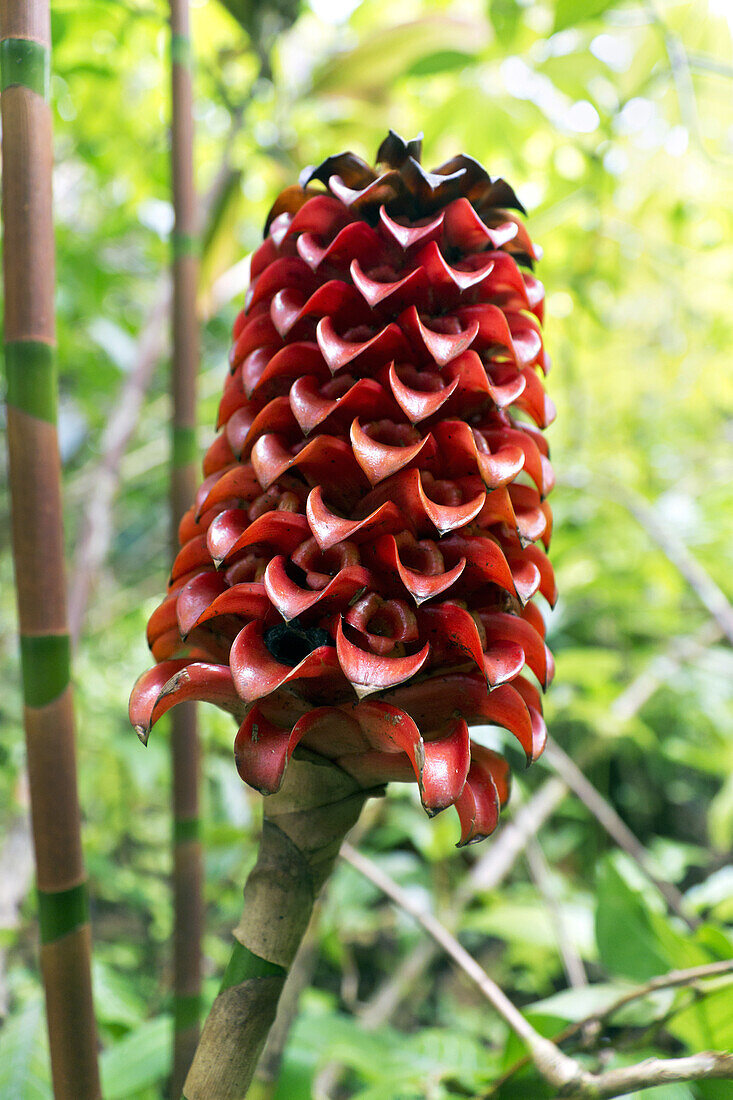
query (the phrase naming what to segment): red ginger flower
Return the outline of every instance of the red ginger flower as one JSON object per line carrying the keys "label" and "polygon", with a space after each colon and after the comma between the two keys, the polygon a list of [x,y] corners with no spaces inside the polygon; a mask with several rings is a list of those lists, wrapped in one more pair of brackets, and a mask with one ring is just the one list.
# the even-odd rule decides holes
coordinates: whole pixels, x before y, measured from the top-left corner
{"label": "red ginger flower", "polygon": [[428,173],[420,166],[420,140],[406,143],[391,131],[379,150],[377,171],[349,152],[329,159],[279,196],[268,219],[265,243],[254,253],[246,305],[234,324],[230,368],[219,410],[219,434],[204,459],[205,480],[180,526],[180,544],[166,598],[149,620],[148,637],[157,664],[137,681],[130,702],[130,718],[144,742],[156,720],[176,702],[193,699],[212,701],[241,721],[234,748],[241,778],[265,794],[277,791],[296,744],[330,759],[365,784],[415,779],[428,814],[456,805],[464,844],[491,834],[508,794],[508,766],[502,757],[469,740],[469,726],[492,723],[512,731],[531,763],[542,751],[546,735],[538,689],[523,673],[525,665],[544,689],[554,672],[535,593],[554,603],[556,585],[546,553],[553,519],[544,498],[554,482],[542,430],[555,413],[538,376],[550,367],[541,336],[544,290],[530,270],[538,253],[514,211],[524,212],[511,188],[462,155]]}

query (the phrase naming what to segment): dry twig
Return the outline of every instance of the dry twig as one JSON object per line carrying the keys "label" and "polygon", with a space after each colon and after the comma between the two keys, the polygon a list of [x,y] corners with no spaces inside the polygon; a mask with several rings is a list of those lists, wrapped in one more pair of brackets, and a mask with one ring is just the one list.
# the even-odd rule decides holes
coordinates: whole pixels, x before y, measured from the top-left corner
{"label": "dry twig", "polygon": [[374,862],[345,843],[341,850],[342,857],[423,927],[477,987],[505,1022],[524,1043],[536,1068],[543,1078],[563,1096],[577,1100],[602,1100],[622,1095],[634,1089],[650,1088],[665,1083],[709,1079],[733,1079],[733,1054],[711,1051],[675,1059],[649,1059],[637,1064],[594,1074],[587,1071],[574,1059],[563,1053],[554,1041],[542,1037],[477,962],[432,914],[424,912],[402,888]]}
{"label": "dry twig", "polygon": [[[569,1025],[553,1037],[553,1042],[560,1044],[586,1031],[589,1026],[599,1029],[600,1025],[611,1020],[622,1008],[655,992],[666,989],[686,987],[695,988],[701,981],[733,975],[733,960],[724,960],[691,968],[671,971],[666,974],[655,977],[620,996],[604,1008],[589,1014],[578,1021]],[[491,1095],[498,1090],[503,1083],[512,1077],[530,1062],[530,1058],[526,1055],[513,1064],[494,1084]]]}
{"label": "dry twig", "polygon": [[[681,575],[717,624],[729,642],[733,645],[733,608],[721,588],[689,550],[681,539],[669,528],[653,505],[629,486],[599,474],[592,479],[596,489],[601,489],[608,498],[622,505],[637,521]],[[589,477],[588,472],[576,470],[565,475],[563,481],[567,486],[580,489],[586,485]]]}
{"label": "dry twig", "polygon": [[665,899],[671,910],[683,920],[692,930],[696,925],[696,921],[688,912],[684,896],[673,884],[659,878],[651,868],[645,848],[611,805],[587,778],[575,762],[549,737],[544,756],[563,779],[566,785],[584,804],[619,847],[629,855]]}
{"label": "dry twig", "polygon": [[584,965],[567,930],[566,923],[552,875],[540,843],[535,836],[530,839],[526,849],[526,857],[531,876],[547,908],[551,918],[558,948],[569,987],[580,988],[587,986],[588,980]]}

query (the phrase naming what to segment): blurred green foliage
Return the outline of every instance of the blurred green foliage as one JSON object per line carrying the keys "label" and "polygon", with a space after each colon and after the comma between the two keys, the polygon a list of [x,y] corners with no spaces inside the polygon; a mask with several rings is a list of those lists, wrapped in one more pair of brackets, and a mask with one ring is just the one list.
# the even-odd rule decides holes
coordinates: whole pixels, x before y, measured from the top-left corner
{"label": "blurred green foliage", "polygon": [[[550,730],[637,834],[660,877],[676,883],[701,923],[691,934],[577,799],[568,796],[539,834],[566,934],[586,965],[591,986],[568,990],[552,912],[521,858],[500,888],[475,895],[460,922],[460,938],[545,1034],[554,1033],[652,975],[733,955],[733,654],[710,639],[680,663],[669,658],[674,639],[694,636],[709,619],[697,596],[628,507],[639,493],[731,598],[733,378],[729,369],[733,264],[731,14],[724,0],[609,3],[605,0],[426,0],[249,4],[195,0],[197,171],[202,191],[211,184],[229,144],[234,171],[206,238],[202,296],[258,243],[269,202],[304,166],[349,146],[370,160],[389,125],[408,136],[424,129],[426,165],[466,151],[512,182],[529,212],[529,229],[546,251],[538,272],[548,288],[547,343],[557,364],[548,384],[559,414],[550,434],[557,479],[553,557],[562,598],[548,621],[558,672],[546,704]],[[164,589],[167,557],[167,364],[159,363],[122,471],[110,552],[97,584],[75,661],[81,793],[95,935],[95,975],[106,1100],[153,1100],[163,1095],[170,1045],[169,761],[163,722],[144,752],[126,723],[130,684],[147,663],[144,625]],[[85,502],[99,475],[103,431],[136,356],[137,339],[168,263],[172,216],[168,172],[168,30],[161,0],[53,4],[59,362],[69,561],[72,573]],[[421,941],[421,933],[348,866],[340,866],[321,910],[318,964],[286,1054],[278,1100],[318,1095],[314,1081],[331,1062],[341,1066],[333,1096],[396,1100],[481,1095],[524,1051],[446,960],[438,957],[407,990],[394,1016],[367,1032],[357,1015]],[[213,996],[254,849],[259,807],[232,767],[232,727],[223,714],[206,711],[205,793],[207,996]],[[426,821],[413,791],[396,787],[372,810],[361,844],[408,890],[441,916],[483,849],[455,852],[456,820]],[[4,1100],[46,1100],[50,1091],[36,952],[33,893],[27,884],[18,921],[0,932],[0,1094]],[[728,985],[702,998],[686,989],[650,995],[613,1020],[603,1054],[606,1065],[733,1044],[733,998]],[[10,829],[26,808],[10,555],[1,559],[0,828]],[[201,380],[200,443],[209,442],[240,290],[205,323]],[[729,1082],[708,1082],[645,1092],[659,1100],[731,1097]],[[526,1069],[502,1086],[500,1098],[538,1099],[550,1093]],[[639,675],[655,677],[638,712],[613,702]],[[526,801],[551,773],[542,759],[515,787]],[[3,498],[2,547],[8,551],[7,501]]]}

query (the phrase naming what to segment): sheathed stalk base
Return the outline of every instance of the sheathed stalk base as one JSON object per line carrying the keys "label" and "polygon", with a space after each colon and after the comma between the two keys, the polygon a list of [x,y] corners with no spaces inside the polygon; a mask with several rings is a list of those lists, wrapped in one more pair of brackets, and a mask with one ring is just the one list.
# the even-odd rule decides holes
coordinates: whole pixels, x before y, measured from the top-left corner
{"label": "sheathed stalk base", "polygon": [[356,822],[366,798],[383,793],[383,787],[366,788],[334,764],[300,750],[290,764],[280,791],[264,800],[264,821],[257,861],[245,884],[243,917],[234,932],[235,946],[220,990],[206,1022],[197,1051],[184,1087],[183,1100],[244,1100],[269,1031],[287,975],[308,924],[314,902],[332,870],[344,838]]}

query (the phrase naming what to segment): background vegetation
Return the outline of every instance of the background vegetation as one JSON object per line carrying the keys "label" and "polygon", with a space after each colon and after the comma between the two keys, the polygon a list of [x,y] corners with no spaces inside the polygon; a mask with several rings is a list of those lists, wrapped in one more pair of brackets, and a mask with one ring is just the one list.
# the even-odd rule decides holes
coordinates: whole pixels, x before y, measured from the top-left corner
{"label": "background vegetation", "polygon": [[[230,1],[200,0],[193,5],[200,189],[209,193],[201,282],[204,340],[199,424],[202,450],[211,438],[232,323],[246,284],[246,256],[258,243],[269,202],[305,165],[348,147],[370,160],[389,125],[408,136],[423,128],[428,166],[463,149],[512,182],[530,213],[529,229],[546,251],[538,272],[548,288],[547,344],[556,360],[549,387],[559,414],[550,436],[556,470],[554,561],[562,596],[548,622],[558,673],[546,705],[550,732],[606,800],[588,809],[564,760],[555,752],[524,773],[514,749],[515,800],[496,836],[479,848],[456,852],[457,822],[451,813],[427,822],[413,789],[396,786],[364,816],[358,845],[421,906],[446,923],[544,1034],[553,1035],[657,974],[733,957],[733,616],[730,609],[733,532],[731,320],[733,146],[731,8],[724,0],[608,4],[603,0],[422,0]],[[170,1049],[170,763],[162,722],[145,752],[126,723],[128,689],[148,662],[143,629],[165,586],[168,550],[165,307],[170,228],[166,5],[155,0],[111,4],[62,0],[53,5],[59,356],[70,588],[80,633],[74,664],[79,733],[80,780],[95,941],[95,975],[106,1100],[152,1100],[163,1095]],[[309,983],[285,1057],[279,1100],[322,1096],[401,1100],[483,1095],[524,1052],[490,1008],[406,914],[344,862],[323,902],[307,960]],[[7,1100],[40,1100],[50,1095],[28,838],[7,502],[1,498],[0,772],[0,1095]],[[259,798],[243,788],[232,762],[233,727],[223,714],[201,709],[205,741],[206,961],[209,1001],[224,963],[258,826]],[[575,1046],[591,1067],[733,1045],[733,996],[722,978],[718,984],[658,992],[634,1003]],[[726,1081],[662,1086],[656,1100],[725,1100],[733,1087]],[[623,852],[598,820],[604,805],[614,809],[642,843],[642,859]],[[501,1086],[499,1097],[540,1098],[551,1093],[525,1070]]]}

